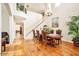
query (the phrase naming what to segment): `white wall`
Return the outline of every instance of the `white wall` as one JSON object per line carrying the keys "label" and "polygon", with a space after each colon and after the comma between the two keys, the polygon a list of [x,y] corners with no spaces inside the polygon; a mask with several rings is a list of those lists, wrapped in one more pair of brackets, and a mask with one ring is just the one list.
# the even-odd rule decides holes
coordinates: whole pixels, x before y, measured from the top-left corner
{"label": "white wall", "polygon": [[7,5],[2,4],[1,8],[2,6],[2,16],[1,14],[2,18],[2,32],[8,32],[9,34],[9,12],[6,6]]}
{"label": "white wall", "polygon": [[42,20],[42,15],[34,12],[28,11],[27,10],[26,20],[24,22],[24,38],[26,39],[30,38],[28,39],[32,39],[32,35],[33,37],[32,33],[29,35],[26,34],[39,24]]}
{"label": "white wall", "polygon": [[1,52],[1,19],[2,21],[1,16],[1,3],[0,6],[0,54]]}
{"label": "white wall", "polygon": [[8,32],[9,36],[9,38],[10,44],[12,39],[11,36],[13,36],[11,31],[10,33],[10,24],[11,26],[10,22],[11,24],[10,20],[11,22],[10,15],[11,17],[10,11],[9,7],[8,9],[9,5],[3,4],[2,5],[2,16],[1,14],[2,18],[2,32]]}
{"label": "white wall", "polygon": [[16,24],[15,24],[13,16],[10,16],[9,19],[9,32],[10,36],[9,34],[10,38],[10,44],[12,44],[15,38],[16,34]]}

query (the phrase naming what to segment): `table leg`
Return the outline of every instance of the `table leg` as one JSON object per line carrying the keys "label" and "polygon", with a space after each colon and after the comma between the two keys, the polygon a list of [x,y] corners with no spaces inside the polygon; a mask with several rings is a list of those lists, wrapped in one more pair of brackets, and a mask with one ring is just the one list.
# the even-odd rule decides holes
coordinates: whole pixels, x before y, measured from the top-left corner
{"label": "table leg", "polygon": [[57,47],[55,45],[55,41],[56,40],[52,39],[52,46],[55,47]]}

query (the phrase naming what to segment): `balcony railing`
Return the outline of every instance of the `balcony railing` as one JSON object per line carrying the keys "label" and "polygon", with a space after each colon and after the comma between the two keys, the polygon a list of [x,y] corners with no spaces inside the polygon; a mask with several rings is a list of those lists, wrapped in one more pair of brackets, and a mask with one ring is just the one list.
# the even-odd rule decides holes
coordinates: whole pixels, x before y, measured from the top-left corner
{"label": "balcony railing", "polygon": [[25,8],[25,4],[23,3],[16,3],[16,9],[19,11],[23,11],[21,12],[27,13],[27,9]]}

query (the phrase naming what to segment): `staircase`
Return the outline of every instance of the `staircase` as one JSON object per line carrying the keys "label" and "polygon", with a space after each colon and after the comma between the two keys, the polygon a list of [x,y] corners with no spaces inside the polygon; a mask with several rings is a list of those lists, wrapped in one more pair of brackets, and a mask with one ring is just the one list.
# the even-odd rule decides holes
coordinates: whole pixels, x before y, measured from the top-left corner
{"label": "staircase", "polygon": [[[44,20],[39,23],[26,34],[27,35],[28,35],[33,31],[31,30],[35,29],[41,25],[45,20]],[[39,22],[39,21],[38,20],[38,22]],[[34,26],[34,25],[33,24],[33,26]]]}
{"label": "staircase", "polygon": [[[42,20],[41,22],[37,21],[36,23],[38,24],[34,27],[32,28],[31,29],[26,35],[27,37],[31,32],[32,34],[32,30],[38,28],[41,24],[45,23],[43,22],[47,20]],[[33,24],[32,26],[34,26]]]}

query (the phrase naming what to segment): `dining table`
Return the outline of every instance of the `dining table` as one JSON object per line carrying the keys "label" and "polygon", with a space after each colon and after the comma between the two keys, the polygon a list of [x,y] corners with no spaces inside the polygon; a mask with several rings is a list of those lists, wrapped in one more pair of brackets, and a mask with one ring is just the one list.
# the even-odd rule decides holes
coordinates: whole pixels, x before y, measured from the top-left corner
{"label": "dining table", "polygon": [[47,34],[46,36],[51,38],[54,39],[61,39],[63,36],[56,34]]}
{"label": "dining table", "polygon": [[63,36],[56,34],[47,34],[46,36],[50,38],[51,38],[52,42],[53,42],[53,46],[55,46],[55,40],[57,40],[55,39],[60,40]]}

